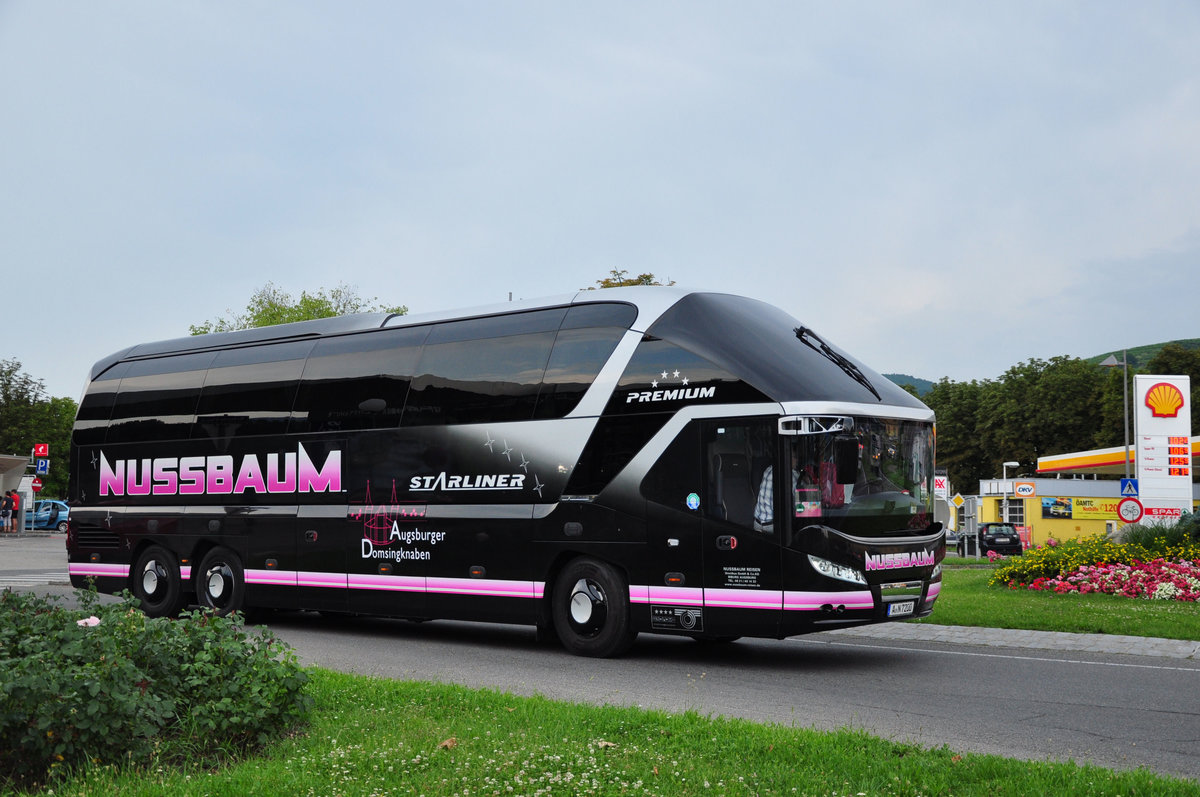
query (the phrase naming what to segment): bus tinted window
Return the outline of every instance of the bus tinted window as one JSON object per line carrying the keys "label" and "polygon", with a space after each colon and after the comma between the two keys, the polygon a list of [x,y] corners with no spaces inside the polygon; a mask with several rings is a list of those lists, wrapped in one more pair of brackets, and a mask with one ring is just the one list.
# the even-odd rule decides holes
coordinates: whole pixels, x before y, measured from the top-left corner
{"label": "bus tinted window", "polygon": [[280,434],[286,432],[298,383],[303,370],[306,356],[313,346],[311,340],[226,350],[219,353],[208,371],[200,397],[193,437],[217,439],[243,435]]}
{"label": "bus tinted window", "polygon": [[106,439],[108,443],[185,439],[189,436],[200,391],[208,366],[214,357],[212,351],[168,357],[132,361],[120,385]]}
{"label": "bus tinted window", "polygon": [[693,421],[687,425],[667,448],[650,469],[642,483],[642,492],[649,500],[680,511],[688,509],[688,497],[698,491],[698,485],[702,484],[699,450],[699,440],[700,422]]}
{"label": "bus tinted window", "polygon": [[310,356],[297,397],[290,429],[293,433],[399,427],[408,388],[429,327],[386,329],[368,334],[331,338],[320,341]]}
{"label": "bus tinted window", "polygon": [[499,338],[510,336],[554,331],[558,329],[566,314],[566,308],[555,309],[488,317],[441,323],[434,326],[431,331],[427,342],[431,344]]}
{"label": "bus tinted window", "polygon": [[405,426],[436,424],[493,422],[527,420],[533,417],[539,389],[555,337],[554,331],[494,338],[472,339],[425,345],[407,402],[403,422]]}
{"label": "bus tinted window", "polygon": [[567,414],[575,407],[609,358],[625,333],[626,328],[564,329],[558,333],[550,359],[546,369],[535,415],[539,419],[561,417]]}
{"label": "bus tinted window", "polygon": [[103,443],[121,379],[128,369],[128,363],[119,363],[106,371],[90,383],[78,409],[73,434],[74,445],[86,445]]}
{"label": "bus tinted window", "polygon": [[632,305],[615,303],[600,303],[575,305],[569,309],[561,325],[561,329],[571,329],[587,327],[619,327],[626,330],[630,328],[636,319],[637,311]]}
{"label": "bus tinted window", "polygon": [[572,473],[564,492],[565,495],[586,496],[597,495],[629,462],[633,457],[670,418],[668,413],[647,414],[621,417],[608,416],[600,418]]}

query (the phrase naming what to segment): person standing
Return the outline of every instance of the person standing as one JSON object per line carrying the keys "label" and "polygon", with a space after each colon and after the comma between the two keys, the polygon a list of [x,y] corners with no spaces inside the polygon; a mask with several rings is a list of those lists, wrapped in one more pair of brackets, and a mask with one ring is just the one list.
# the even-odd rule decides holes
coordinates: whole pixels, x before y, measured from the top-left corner
{"label": "person standing", "polygon": [[0,499],[0,531],[6,533],[10,530],[13,501],[12,496],[14,492],[10,490],[5,492],[3,499]]}
{"label": "person standing", "polygon": [[19,512],[21,497],[18,491],[11,491],[12,504],[10,513],[9,530],[12,534],[18,532],[17,525],[19,517]]}

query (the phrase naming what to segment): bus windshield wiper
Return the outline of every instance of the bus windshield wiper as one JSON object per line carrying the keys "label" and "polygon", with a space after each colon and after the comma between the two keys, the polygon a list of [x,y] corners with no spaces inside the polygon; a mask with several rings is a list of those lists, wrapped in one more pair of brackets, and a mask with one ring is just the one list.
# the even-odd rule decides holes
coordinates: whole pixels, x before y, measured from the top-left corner
{"label": "bus windshield wiper", "polygon": [[849,376],[870,391],[878,400],[882,400],[881,395],[854,363],[836,351],[825,342],[814,332],[806,327],[802,326],[794,329],[796,336],[800,341],[821,354],[838,366]]}

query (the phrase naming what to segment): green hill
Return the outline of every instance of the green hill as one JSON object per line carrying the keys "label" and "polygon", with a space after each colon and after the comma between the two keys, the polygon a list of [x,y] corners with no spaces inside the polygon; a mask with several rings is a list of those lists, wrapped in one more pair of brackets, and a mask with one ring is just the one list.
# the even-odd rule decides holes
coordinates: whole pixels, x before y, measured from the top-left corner
{"label": "green hill", "polygon": [[[1127,351],[1129,368],[1133,370],[1143,368],[1165,346],[1169,343],[1178,345],[1185,349],[1192,350],[1200,350],[1200,338],[1176,340],[1130,348]],[[1109,356],[1115,356],[1119,361],[1121,357],[1121,349],[1097,355],[1093,357],[1086,358],[1087,361],[1097,364]]]}
{"label": "green hill", "polygon": [[884,376],[899,386],[912,385],[916,390],[919,395],[923,396],[931,389],[934,383],[930,380],[922,379],[906,374],[885,373]]}
{"label": "green hill", "polygon": [[[1158,353],[1165,346],[1172,343],[1190,350],[1200,350],[1200,338],[1169,341],[1129,348],[1127,352],[1130,371],[1138,370],[1145,367]],[[923,379],[907,374],[885,373],[884,376],[899,386],[912,385],[920,396],[924,396],[934,385],[934,381]],[[1113,352],[1107,352],[1083,359],[1097,365],[1111,354],[1120,360],[1121,349]]]}

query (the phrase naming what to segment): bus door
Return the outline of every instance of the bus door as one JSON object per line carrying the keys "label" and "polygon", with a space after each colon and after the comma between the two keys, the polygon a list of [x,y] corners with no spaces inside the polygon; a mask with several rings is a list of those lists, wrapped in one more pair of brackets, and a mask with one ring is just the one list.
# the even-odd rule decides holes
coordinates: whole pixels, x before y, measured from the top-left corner
{"label": "bus door", "polygon": [[701,529],[704,575],[704,614],[707,634],[774,636],[780,627],[783,606],[782,551],[775,518],[781,518],[779,494],[788,497],[788,488],[781,487],[777,464],[776,420],[755,418],[708,421],[703,425],[701,446],[705,475],[705,496]]}
{"label": "bus door", "polygon": [[298,568],[297,583],[300,606],[305,609],[336,612],[349,610],[348,583],[348,554],[355,544],[353,525],[346,521],[347,509],[344,505],[300,505],[297,514],[295,532]]}
{"label": "bus door", "polygon": [[[246,589],[245,604],[250,606],[281,609],[296,609],[300,607],[296,586],[297,572],[299,565],[295,543],[295,534],[297,505],[282,506],[246,506],[228,513],[222,526],[238,535],[232,539],[243,539],[245,543],[244,569]],[[205,578],[200,569],[201,562],[196,561],[193,573],[196,579]]]}

